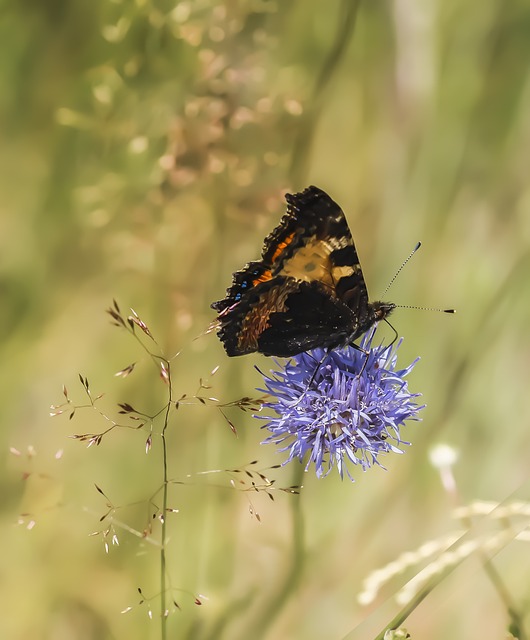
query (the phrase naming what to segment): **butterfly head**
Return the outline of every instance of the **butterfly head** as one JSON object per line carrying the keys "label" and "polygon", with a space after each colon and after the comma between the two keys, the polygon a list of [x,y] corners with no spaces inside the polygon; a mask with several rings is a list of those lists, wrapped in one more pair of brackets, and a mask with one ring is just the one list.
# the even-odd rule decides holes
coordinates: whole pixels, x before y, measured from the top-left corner
{"label": "butterfly head", "polygon": [[372,303],[371,307],[372,306],[374,322],[378,322],[384,319],[389,316],[396,307],[395,303],[390,303],[378,301]]}
{"label": "butterfly head", "polygon": [[352,344],[354,341],[380,321],[386,321],[386,319],[397,306],[393,303],[378,301],[374,301],[366,306],[363,313],[360,316],[360,322],[356,324],[354,332],[349,337],[349,344]]}

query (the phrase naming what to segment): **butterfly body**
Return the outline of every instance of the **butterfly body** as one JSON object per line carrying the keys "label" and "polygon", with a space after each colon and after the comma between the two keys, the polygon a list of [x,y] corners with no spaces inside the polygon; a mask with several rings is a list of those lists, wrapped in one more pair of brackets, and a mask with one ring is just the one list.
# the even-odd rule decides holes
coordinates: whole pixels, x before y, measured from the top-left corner
{"label": "butterfly body", "polygon": [[377,322],[387,317],[395,307],[394,303],[369,302],[367,291],[355,246],[344,214],[339,206],[321,189],[311,186],[300,193],[285,195],[289,208],[280,223],[265,240],[261,260],[250,263],[234,274],[233,281],[224,298],[210,305],[218,312],[218,334],[229,357],[257,352],[267,355],[287,357],[319,347],[331,349],[351,344]]}

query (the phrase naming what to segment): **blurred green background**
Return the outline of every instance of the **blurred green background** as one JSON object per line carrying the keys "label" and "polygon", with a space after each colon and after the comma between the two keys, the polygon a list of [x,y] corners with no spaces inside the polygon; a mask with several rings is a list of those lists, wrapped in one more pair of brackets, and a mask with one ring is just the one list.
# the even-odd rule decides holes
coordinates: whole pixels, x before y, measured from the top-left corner
{"label": "blurred green background", "polygon": [[[166,390],[151,362],[132,337],[112,326],[104,311],[115,297],[123,310],[136,309],[167,356],[183,350],[172,362],[175,396],[191,394],[218,364],[210,393],[225,402],[255,393],[261,382],[253,364],[267,371],[273,362],[259,355],[229,360],[214,335],[201,335],[214,316],[208,304],[222,296],[234,270],[259,256],[262,240],[284,213],[283,192],[317,184],[346,210],[372,297],[376,299],[418,239],[425,245],[386,296],[397,303],[458,308],[457,316],[406,310],[396,311],[393,322],[405,341],[399,353],[403,365],[419,355],[423,358],[410,377],[410,387],[424,395],[423,422],[405,426],[406,455],[384,458],[386,468],[357,474],[357,483],[305,474],[303,495],[245,493],[229,474],[196,475],[203,471],[240,467],[257,458],[259,470],[283,460],[271,447],[261,447],[261,423],[234,409],[226,412],[239,431],[236,439],[216,408],[195,403],[172,413],[168,427],[169,477],[188,484],[169,486],[170,505],[180,513],[168,515],[168,571],[180,609],[167,620],[170,638],[267,639],[373,638],[400,608],[392,596],[419,569],[415,565],[390,582],[367,609],[356,601],[365,577],[403,553],[463,526],[452,519],[453,499],[447,495],[427,455],[434,444],[446,441],[461,453],[454,471],[462,504],[481,499],[499,502],[529,498],[530,226],[530,7],[525,0],[392,1],[244,0],[235,1],[5,0],[1,4],[0,111],[3,125],[0,159],[0,401],[1,421],[0,637],[12,640],[160,639],[158,547],[140,536],[150,517],[149,498],[159,489],[162,476],[160,421],[155,422],[152,451],[145,453],[146,431],[115,430],[89,450],[68,435],[103,431],[109,424],[90,408],[50,419],[48,406],[61,403],[63,383],[76,404],[87,403],[77,373],[87,376],[104,412],[117,418],[116,402],[128,402],[141,411],[153,414],[165,404]],[[416,638],[505,638],[507,611],[477,560],[470,558],[422,603],[405,625]],[[495,564],[521,612],[530,602],[528,545],[513,540],[495,557]],[[106,501],[94,484],[117,506],[115,529],[120,543],[105,553],[103,536]],[[297,465],[264,472],[282,487],[299,480]],[[135,373],[124,379],[113,374],[136,361]],[[160,525],[154,520],[152,538],[160,540]],[[151,603],[139,605],[138,586]]]}

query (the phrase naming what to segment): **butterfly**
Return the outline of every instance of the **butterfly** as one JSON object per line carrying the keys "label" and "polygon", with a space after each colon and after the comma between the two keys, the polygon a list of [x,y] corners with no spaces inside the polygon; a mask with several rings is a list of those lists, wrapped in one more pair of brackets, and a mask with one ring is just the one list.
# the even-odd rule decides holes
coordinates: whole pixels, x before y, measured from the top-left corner
{"label": "butterfly", "polygon": [[376,323],[387,318],[395,308],[396,304],[378,301],[369,302],[367,290],[355,245],[343,211],[327,193],[315,186],[310,186],[299,193],[286,195],[287,211],[277,227],[265,238],[261,260],[248,263],[243,269],[234,273],[232,283],[223,299],[213,303],[211,307],[218,312],[216,324],[217,332],[229,357],[258,352],[270,356],[288,357],[320,347],[328,350],[348,345],[358,348],[354,342]]}

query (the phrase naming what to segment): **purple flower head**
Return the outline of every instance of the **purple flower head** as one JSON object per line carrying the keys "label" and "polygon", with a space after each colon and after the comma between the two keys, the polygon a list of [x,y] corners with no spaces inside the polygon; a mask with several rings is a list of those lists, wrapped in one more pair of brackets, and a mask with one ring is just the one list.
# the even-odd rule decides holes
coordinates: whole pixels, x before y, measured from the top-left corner
{"label": "purple flower head", "polygon": [[267,421],[265,426],[271,433],[263,443],[274,443],[289,454],[285,464],[296,458],[306,461],[306,472],[314,462],[317,478],[327,475],[336,464],[341,478],[345,472],[353,480],[347,464],[360,465],[364,471],[374,464],[379,464],[378,454],[390,452],[403,453],[397,446],[410,443],[401,440],[399,430],[406,419],[419,420],[417,413],[421,408],[414,400],[422,394],[410,394],[405,378],[415,365],[418,358],[405,368],[396,370],[397,352],[402,339],[394,347],[372,346],[373,332],[362,339],[361,346],[369,355],[349,346],[331,351],[324,360],[312,381],[317,365],[323,358],[325,351],[320,349],[302,353],[292,358],[269,376],[263,374],[267,393],[273,398],[264,404],[262,409],[275,411],[276,416],[256,416]]}

